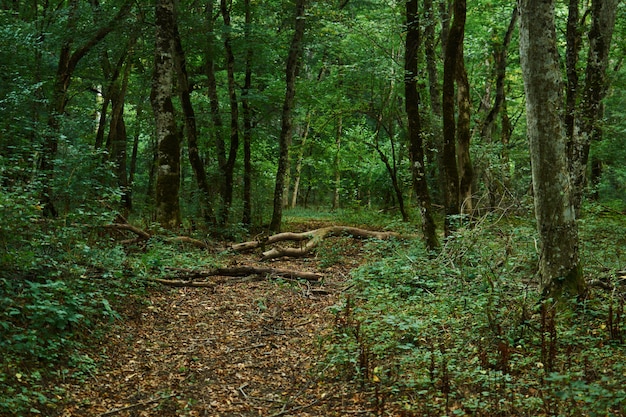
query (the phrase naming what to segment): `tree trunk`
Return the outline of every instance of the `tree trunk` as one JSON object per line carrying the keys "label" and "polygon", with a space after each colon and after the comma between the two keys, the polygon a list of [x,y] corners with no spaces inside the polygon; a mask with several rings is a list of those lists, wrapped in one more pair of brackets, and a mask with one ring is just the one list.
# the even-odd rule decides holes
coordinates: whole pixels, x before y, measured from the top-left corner
{"label": "tree trunk", "polygon": [[564,293],[571,295],[584,295],[585,284],[579,262],[578,245],[578,235],[575,213],[570,195],[571,190],[568,172],[563,117],[563,106],[562,77],[560,72],[554,16],[554,0],[521,0],[519,4],[520,10],[520,57],[526,97],[527,131],[530,147],[535,208],[538,232],[541,239],[541,249],[539,265],[540,286],[544,295],[557,297]]}
{"label": "tree trunk", "polygon": [[198,137],[195,112],[192,105],[191,98],[192,86],[190,85],[187,70],[185,53],[182,46],[177,20],[175,20],[173,29],[174,33],[173,45],[174,49],[174,59],[175,65],[178,75],[178,86],[181,102],[181,106],[185,120],[185,130],[187,138],[188,152],[189,161],[200,193],[201,211],[205,220],[209,224],[215,224],[215,218],[211,202],[211,192],[207,178],[203,162],[199,153]]}
{"label": "tree trunk", "polygon": [[251,149],[252,133],[252,110],[249,98],[251,88],[252,70],[252,59],[253,55],[252,40],[250,37],[250,27],[252,23],[252,18],[250,0],[244,0],[245,18],[245,28],[244,30],[247,46],[245,62],[245,76],[242,97],[243,123],[244,172],[243,173],[243,205],[242,222],[244,226],[249,226],[252,222],[251,215],[252,197],[251,193],[252,181]]}
{"label": "tree trunk", "polygon": [[[494,46],[495,79],[495,97],[493,103],[486,116],[481,129],[481,137],[485,143],[492,143],[495,123],[499,115],[501,116],[500,140],[505,146],[508,142],[510,126],[507,113],[505,87],[508,50],[513,33],[517,25],[517,20],[519,13],[517,7],[514,7],[508,27],[503,39],[502,44]],[[496,207],[498,194],[501,194],[501,189],[492,178],[495,176],[502,178],[502,182],[506,184],[507,172],[501,172],[500,174],[492,175],[493,167],[487,166],[484,182],[488,191],[491,210]],[[502,162],[506,162],[508,157],[504,149],[500,155]]]}
{"label": "tree trunk", "polygon": [[341,172],[340,168],[341,162],[340,154],[341,148],[341,139],[343,128],[343,119],[341,113],[338,116],[336,131],[335,148],[335,155],[333,163],[334,173],[334,188],[332,204],[332,210],[339,209],[340,200],[341,178]]}
{"label": "tree trunk", "polygon": [[75,69],[80,60],[110,33],[115,29],[117,23],[130,11],[132,3],[128,0],[124,3],[112,20],[102,27],[89,39],[72,53],[73,38],[75,30],[77,9],[78,4],[77,0],[72,0],[69,4],[66,32],[67,37],[63,42],[60,53],[56,76],[54,81],[52,97],[50,101],[49,113],[47,125],[50,131],[44,138],[44,150],[38,165],[43,174],[42,207],[44,216],[51,217],[56,217],[58,213],[54,204],[54,198],[52,184],[54,164],[58,149],[58,140],[60,128],[60,118],[65,111],[69,86]]}
{"label": "tree trunk", "polygon": [[234,170],[237,152],[239,145],[239,130],[238,126],[239,120],[238,102],[235,87],[234,68],[235,60],[231,43],[231,37],[230,33],[231,29],[230,6],[226,0],[220,0],[220,7],[225,28],[224,35],[224,44],[226,56],[226,64],[228,84],[228,92],[230,108],[230,142],[228,155],[222,168],[223,181],[221,185],[222,205],[219,217],[220,224],[227,225],[233,196],[233,185]]}
{"label": "tree trunk", "polygon": [[569,144],[569,168],[572,179],[573,195],[573,202],[577,215],[580,211],[584,191],[586,184],[586,169],[588,164],[590,144],[593,139],[601,139],[601,131],[597,125],[602,113],[602,102],[607,92],[607,79],[606,74],[612,37],[615,25],[618,0],[593,0],[591,7],[592,22],[588,36],[589,42],[584,90],[582,94],[580,109],[573,135]]}
{"label": "tree trunk", "polygon": [[275,231],[280,231],[282,221],[283,197],[286,176],[289,163],[289,149],[291,145],[292,121],[292,110],[295,99],[295,85],[302,40],[304,35],[306,18],[305,17],[305,6],[306,0],[296,0],[295,21],[295,28],[286,63],[286,88],[285,99],[283,104],[281,130],[279,141],[279,156],[274,195],[273,202],[273,213],[270,225],[270,230]]}
{"label": "tree trunk", "polygon": [[298,150],[294,175],[293,192],[292,190],[291,208],[295,208],[297,204],[297,201],[301,176],[302,167],[304,158],[304,153],[310,128],[311,115],[309,111],[306,118],[306,124],[303,131],[301,135],[301,139]]}
{"label": "tree trunk", "polygon": [[[459,54],[457,58],[457,67],[456,71],[457,89],[458,115],[457,124],[457,160],[459,175],[459,199],[460,206],[459,211],[463,214],[471,214],[473,210],[472,192],[473,170],[470,154],[470,141],[471,137],[470,124],[470,113],[471,109],[470,92],[470,87],[464,63],[464,53],[463,40],[461,40],[459,48]],[[464,33],[465,13],[465,9],[463,6],[462,10],[458,10],[459,16],[462,14],[463,26],[461,33]],[[457,10],[455,10],[455,21],[457,18]]]}
{"label": "tree trunk", "polygon": [[457,62],[460,57],[460,53],[464,36],[463,32],[465,19],[465,0],[454,0],[454,19],[450,27],[445,48],[443,84],[443,103],[442,108],[443,130],[443,166],[445,213],[444,232],[447,237],[455,230],[454,219],[460,212],[459,176],[456,151],[455,90],[455,82],[457,70]]}
{"label": "tree trunk", "polygon": [[155,122],[158,152],[156,188],[156,220],[164,227],[168,229],[175,229],[179,227],[181,219],[179,200],[180,174],[180,140],[176,124],[172,98],[174,86],[174,61],[175,15],[174,0],[157,0],[155,11],[156,24],[155,43],[155,59],[151,101],[155,118]]}
{"label": "tree trunk", "polygon": [[115,163],[117,181],[122,193],[121,200],[122,211],[126,217],[131,208],[127,167],[127,135],[126,126],[124,118],[124,106],[131,66],[130,62],[126,62],[121,81],[119,79],[112,85],[111,92],[111,116],[107,146],[110,151],[110,159]]}
{"label": "tree trunk", "polygon": [[576,115],[576,108],[579,92],[578,86],[579,80],[577,67],[581,45],[581,32],[579,18],[579,6],[580,0],[569,0],[567,24],[566,29],[566,58],[565,62],[566,66],[566,103],[564,119],[566,136],[571,142],[574,134]]}
{"label": "tree trunk", "polygon": [[224,169],[227,163],[224,136],[224,124],[221,116],[219,100],[217,89],[217,83],[215,75],[215,65],[214,58],[215,54],[214,47],[215,39],[214,14],[213,1],[206,1],[207,35],[207,48],[205,56],[206,62],[207,88],[207,93],[210,105],[210,113],[213,126],[212,135],[214,139],[217,159],[220,175],[215,181],[216,187],[220,195],[223,191]]}
{"label": "tree trunk", "polygon": [[428,250],[434,250],[439,247],[434,220],[432,216],[431,202],[425,170],[421,120],[419,109],[420,102],[417,89],[418,52],[420,42],[419,29],[418,0],[408,0],[406,4],[406,21],[407,29],[405,49],[405,103],[408,122],[408,130],[409,148],[413,185],[419,206],[421,217],[421,226],[424,237],[424,243]]}

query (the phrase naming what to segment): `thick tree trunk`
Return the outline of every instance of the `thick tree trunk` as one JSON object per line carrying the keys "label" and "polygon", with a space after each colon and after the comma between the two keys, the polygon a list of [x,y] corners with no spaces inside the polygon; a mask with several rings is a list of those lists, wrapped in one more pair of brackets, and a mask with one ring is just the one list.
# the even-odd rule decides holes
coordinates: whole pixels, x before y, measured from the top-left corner
{"label": "thick tree trunk", "polygon": [[579,262],[578,245],[578,235],[575,212],[570,195],[571,189],[568,171],[563,118],[563,103],[562,80],[559,64],[554,16],[554,0],[521,0],[519,4],[520,10],[520,54],[526,97],[527,131],[530,147],[536,220],[541,242],[539,269],[541,290],[547,296],[559,296],[565,292],[571,295],[582,295],[585,291],[585,284]]}
{"label": "thick tree trunk", "polygon": [[593,0],[591,8],[592,21],[589,33],[589,45],[586,68],[585,85],[574,132],[569,144],[569,169],[572,180],[573,194],[573,202],[577,215],[580,211],[584,190],[586,186],[586,171],[588,163],[591,140],[601,138],[601,131],[597,125],[602,113],[602,102],[607,92],[607,81],[606,72],[608,64],[610,48],[616,19],[618,0]]}
{"label": "thick tree trunk", "polygon": [[285,99],[283,104],[281,130],[279,141],[279,156],[273,202],[273,213],[270,225],[270,230],[275,231],[280,231],[282,221],[283,201],[283,195],[285,191],[285,180],[288,174],[287,171],[289,164],[289,149],[291,145],[292,123],[292,110],[295,99],[295,85],[302,40],[304,36],[306,18],[305,17],[305,6],[306,0],[296,0],[295,23],[295,28],[286,64],[286,88]]}
{"label": "thick tree trunk", "polygon": [[407,29],[405,49],[405,103],[408,120],[408,134],[413,184],[419,206],[421,217],[421,224],[425,245],[429,251],[439,248],[439,244],[436,233],[436,226],[432,214],[431,203],[425,169],[421,121],[419,106],[420,102],[417,89],[418,52],[420,42],[418,8],[418,0],[408,0],[406,4],[406,20]]}
{"label": "thick tree trunk", "polygon": [[155,63],[151,99],[155,120],[158,153],[156,187],[156,220],[164,227],[168,229],[175,229],[179,227],[181,219],[179,200],[180,174],[180,138],[177,130],[172,100],[173,90],[174,64],[175,12],[174,0],[157,0],[155,11],[156,23],[155,46]]}

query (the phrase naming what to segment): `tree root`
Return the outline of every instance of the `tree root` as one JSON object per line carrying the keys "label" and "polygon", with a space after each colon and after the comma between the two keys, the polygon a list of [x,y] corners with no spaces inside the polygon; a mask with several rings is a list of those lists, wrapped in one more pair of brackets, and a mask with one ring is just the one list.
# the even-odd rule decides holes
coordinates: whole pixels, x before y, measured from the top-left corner
{"label": "tree root", "polygon": [[[394,237],[402,237],[398,234],[393,232],[380,232],[346,226],[331,226],[300,233],[287,232],[275,234],[264,239],[250,241],[237,244],[231,246],[231,250],[238,252],[242,252],[252,250],[259,248],[263,250],[261,260],[269,260],[285,256],[288,257],[298,257],[307,256],[324,238],[332,236],[348,235],[353,237],[362,239],[369,238],[384,240]],[[267,250],[264,248],[268,245],[284,241],[301,242],[300,247],[277,247]]]}

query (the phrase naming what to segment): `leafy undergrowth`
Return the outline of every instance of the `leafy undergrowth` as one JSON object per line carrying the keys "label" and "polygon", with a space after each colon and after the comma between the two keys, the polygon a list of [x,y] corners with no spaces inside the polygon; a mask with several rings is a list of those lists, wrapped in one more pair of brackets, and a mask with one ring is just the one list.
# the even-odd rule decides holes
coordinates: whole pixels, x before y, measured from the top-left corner
{"label": "leafy undergrowth", "polygon": [[[601,211],[589,213],[581,223],[581,246],[587,277],[594,282],[589,299],[579,303],[541,303],[537,295],[534,273],[537,264],[534,224],[516,217],[483,218],[447,241],[440,254],[427,254],[419,241],[357,241],[344,236],[323,240],[315,257],[272,261],[273,266],[325,273],[323,285],[288,280],[219,282],[212,288],[171,288],[147,284],[150,278],[167,278],[174,268],[206,269],[217,266],[257,264],[257,254],[214,254],[153,239],[143,247],[125,248],[109,243],[91,247],[79,242],[55,244],[62,237],[50,232],[44,270],[20,281],[2,280],[2,369],[0,373],[0,415],[91,416],[413,416],[469,415],[482,416],[617,416],[626,415],[626,363],[624,301],[626,286],[621,248],[626,247],[623,218]],[[290,211],[286,229],[300,232],[339,222],[411,233],[411,226],[341,213],[329,218]]]}
{"label": "leafy undergrowth", "polygon": [[626,237],[617,231],[625,230],[626,219],[604,213],[581,223],[582,256],[587,276],[594,283],[588,299],[582,302],[540,302],[534,278],[536,257],[533,225],[522,219],[485,219],[447,241],[441,254],[427,254],[419,243],[377,242],[369,251],[379,260],[366,264],[353,273],[354,286],[343,302],[335,307],[336,328],[327,344],[326,371],[333,382],[345,381],[361,394],[375,415],[430,416],[453,415],[491,416],[626,416],[626,320],[624,316],[624,301],[626,297],[626,275],[620,249],[626,246]]}

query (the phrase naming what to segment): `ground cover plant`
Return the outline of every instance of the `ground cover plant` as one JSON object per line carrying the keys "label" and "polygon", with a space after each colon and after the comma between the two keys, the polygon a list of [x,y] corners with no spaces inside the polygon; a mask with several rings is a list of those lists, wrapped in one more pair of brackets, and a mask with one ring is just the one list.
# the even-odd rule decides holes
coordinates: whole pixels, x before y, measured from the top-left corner
{"label": "ground cover plant", "polygon": [[451,415],[500,416],[577,415],[593,416],[626,415],[626,322],[624,315],[626,287],[621,250],[624,246],[624,237],[613,232],[624,228],[624,217],[605,210],[583,224],[581,230],[587,277],[594,279],[588,297],[581,300],[541,300],[535,278],[537,259],[536,238],[532,224],[525,217],[497,215],[462,228],[446,242],[440,253],[428,253],[417,243],[377,242],[370,245],[370,258],[377,257],[377,262],[369,262],[353,272],[354,288],[335,309],[336,322],[334,334],[328,341],[324,372],[332,371],[336,380],[348,381],[368,398],[377,415],[431,416]]}

